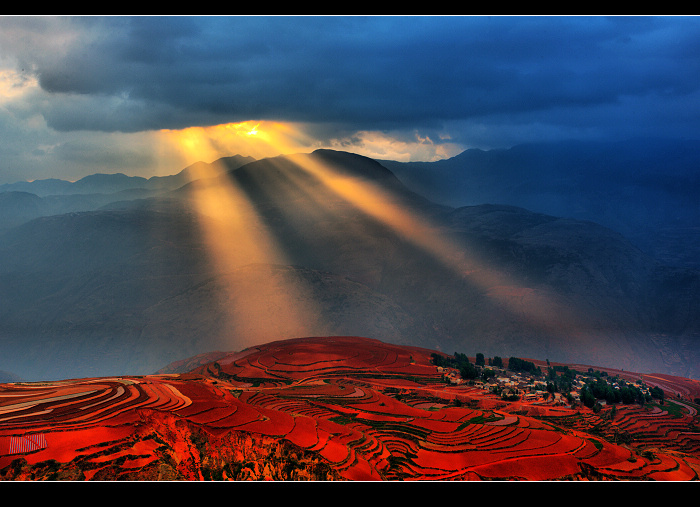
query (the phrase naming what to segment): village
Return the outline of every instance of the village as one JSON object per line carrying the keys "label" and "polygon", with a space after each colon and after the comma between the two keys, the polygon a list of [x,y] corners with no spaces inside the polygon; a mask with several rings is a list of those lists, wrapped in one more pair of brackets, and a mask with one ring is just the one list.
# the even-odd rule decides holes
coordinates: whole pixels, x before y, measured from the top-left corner
{"label": "village", "polygon": [[[547,373],[543,373],[539,367],[526,371],[514,371],[502,366],[478,364],[478,359],[477,364],[470,367],[465,375],[465,369],[460,367],[437,365],[437,371],[443,375],[443,380],[452,385],[463,385],[477,388],[500,396],[507,401],[521,400],[533,404],[542,404],[574,408],[581,405],[598,410],[607,405],[617,403],[648,402],[655,398],[663,400],[663,391],[657,388],[649,388],[641,379],[633,383],[617,377],[609,377],[606,372],[595,371],[591,368],[585,373],[572,370],[567,367],[549,367]],[[460,360],[464,361],[463,354]]]}

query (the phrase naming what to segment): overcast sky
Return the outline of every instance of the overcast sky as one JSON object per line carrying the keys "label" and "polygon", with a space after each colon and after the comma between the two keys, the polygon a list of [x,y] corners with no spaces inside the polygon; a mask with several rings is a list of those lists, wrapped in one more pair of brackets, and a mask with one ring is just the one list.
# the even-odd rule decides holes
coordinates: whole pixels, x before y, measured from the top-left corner
{"label": "overcast sky", "polygon": [[452,156],[468,148],[506,148],[519,143],[557,139],[622,139],[637,136],[658,136],[700,139],[700,17],[415,17],[77,17],[24,17],[0,16],[0,183],[52,177],[74,179],[96,172],[139,174],[174,174],[188,161],[161,140],[160,132],[252,121],[294,125],[299,152],[329,146],[381,158],[428,160]]}

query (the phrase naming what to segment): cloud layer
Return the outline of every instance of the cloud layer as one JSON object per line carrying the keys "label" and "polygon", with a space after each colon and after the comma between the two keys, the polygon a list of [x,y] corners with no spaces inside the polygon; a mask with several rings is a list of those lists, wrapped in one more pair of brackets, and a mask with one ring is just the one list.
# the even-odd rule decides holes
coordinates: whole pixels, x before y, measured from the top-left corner
{"label": "cloud layer", "polygon": [[700,57],[700,18],[690,17],[344,17],[145,17],[0,17],[0,64],[6,85],[0,79],[0,127],[3,132],[36,131],[30,120],[44,123],[43,140],[34,140],[34,147],[52,145],[50,136],[72,133],[132,133],[255,120],[303,123],[320,143],[361,142],[357,132],[375,132],[399,142],[417,143],[417,139],[429,139],[433,145],[448,142],[461,147],[505,147],[521,142],[560,138],[618,138],[655,135],[700,138]]}

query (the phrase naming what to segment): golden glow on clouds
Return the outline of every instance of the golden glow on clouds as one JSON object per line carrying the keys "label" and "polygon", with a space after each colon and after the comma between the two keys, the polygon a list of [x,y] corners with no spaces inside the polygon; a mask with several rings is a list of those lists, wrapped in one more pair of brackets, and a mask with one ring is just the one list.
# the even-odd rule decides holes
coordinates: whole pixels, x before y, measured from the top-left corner
{"label": "golden glow on clouds", "polygon": [[36,77],[23,74],[13,70],[0,70],[0,103],[6,102],[20,97],[30,91],[30,90],[38,88],[38,82]]}
{"label": "golden glow on clouds", "polygon": [[387,133],[368,131],[360,131],[346,138],[335,138],[325,142],[321,142],[305,132],[305,125],[290,122],[252,121],[241,122],[202,127],[191,127],[179,130],[160,130],[160,134],[167,146],[174,147],[182,158],[182,165],[186,166],[199,161],[211,162],[222,157],[238,154],[259,159],[296,153],[308,153],[319,148],[326,148],[347,151],[372,158],[379,159],[403,161],[433,161],[453,157],[465,149],[460,145],[443,142],[435,143],[427,136],[422,136],[416,133],[413,140],[402,140]]}
{"label": "golden glow on clouds", "polygon": [[[348,139],[334,139],[330,141],[328,148],[346,151],[381,160],[394,160],[403,162],[416,161],[434,161],[453,157],[463,151],[465,147],[455,144],[443,142],[436,144],[427,136],[422,136],[416,132],[412,141],[403,140],[382,132],[366,131],[359,131],[352,136],[352,140]],[[442,138],[447,138],[443,134]]]}
{"label": "golden glow on clouds", "polygon": [[291,123],[263,121],[246,121],[241,122],[202,127],[191,127],[180,130],[160,130],[161,135],[167,142],[182,154],[185,160],[185,166],[200,161],[210,162],[225,156],[236,154],[247,156],[259,159],[303,151],[309,151],[314,140],[303,134],[302,130]]}

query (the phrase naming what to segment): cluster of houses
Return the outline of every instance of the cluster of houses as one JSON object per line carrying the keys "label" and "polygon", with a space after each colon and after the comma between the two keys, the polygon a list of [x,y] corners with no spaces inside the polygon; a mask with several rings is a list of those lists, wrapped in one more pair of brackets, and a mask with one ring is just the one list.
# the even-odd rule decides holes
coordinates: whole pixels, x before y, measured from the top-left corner
{"label": "cluster of houses", "polygon": [[[486,380],[466,380],[461,377],[458,371],[451,368],[446,368],[438,366],[437,369],[438,373],[442,373],[445,380],[449,383],[455,385],[467,384],[470,386],[482,389],[488,392],[498,393],[505,397],[512,395],[516,395],[527,401],[535,401],[543,396],[547,391],[547,382],[528,374],[523,373],[511,372],[501,368],[490,367],[496,375]],[[560,393],[555,393],[554,401],[560,401],[561,396]]]}
{"label": "cluster of houses", "polygon": [[[485,391],[500,394],[504,399],[514,394],[524,401],[535,402],[546,398],[548,404],[561,405],[570,405],[566,395],[559,392],[549,393],[547,389],[547,381],[539,377],[521,372],[513,372],[490,366],[496,375],[486,380],[466,380],[461,377],[458,371],[451,368],[437,367],[437,371],[442,374],[447,382],[454,385],[467,384],[471,387],[481,388]],[[578,374],[572,383],[570,393],[575,403],[580,401],[580,390],[586,383]],[[617,382],[611,382],[612,388],[619,389]],[[605,400],[599,400],[601,405],[605,405]],[[644,391],[648,391],[648,387],[640,387]]]}

